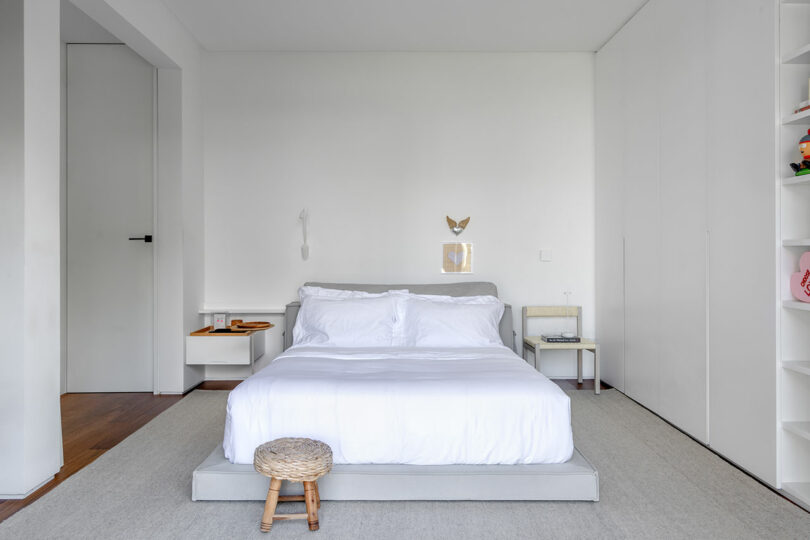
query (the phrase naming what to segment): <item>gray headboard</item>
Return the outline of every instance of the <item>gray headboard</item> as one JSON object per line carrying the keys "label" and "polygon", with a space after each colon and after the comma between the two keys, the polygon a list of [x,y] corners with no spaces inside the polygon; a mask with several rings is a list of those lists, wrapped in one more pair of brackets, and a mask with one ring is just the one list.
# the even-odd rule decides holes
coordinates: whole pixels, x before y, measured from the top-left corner
{"label": "gray headboard", "polygon": [[[333,289],[363,291],[373,293],[381,293],[389,290],[406,289],[413,293],[420,294],[430,294],[452,296],[471,296],[486,295],[497,296],[497,287],[491,282],[470,282],[439,284],[413,284],[395,285],[373,284],[345,284],[306,282],[305,286],[314,286]],[[511,304],[506,304],[503,316],[500,322],[499,329],[500,335],[504,344],[515,351],[515,344]],[[301,303],[297,301],[287,304],[285,314],[285,328],[283,337],[285,350],[291,346],[293,338],[292,332]]]}

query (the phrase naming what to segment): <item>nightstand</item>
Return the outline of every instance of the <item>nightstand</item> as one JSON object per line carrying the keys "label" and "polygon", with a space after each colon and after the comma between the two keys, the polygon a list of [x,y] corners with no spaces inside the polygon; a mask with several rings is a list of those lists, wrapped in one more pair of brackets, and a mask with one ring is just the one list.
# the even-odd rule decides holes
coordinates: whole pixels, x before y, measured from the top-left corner
{"label": "nightstand", "polygon": [[273,324],[269,327],[260,330],[229,328],[229,332],[224,333],[215,331],[211,326],[192,332],[186,339],[186,365],[251,365],[265,353],[265,341],[264,330],[272,328]]}
{"label": "nightstand", "polygon": [[577,318],[577,335],[580,336],[582,328],[580,306],[526,306],[522,308],[523,357],[526,361],[526,353],[530,351],[534,353],[534,368],[539,369],[540,350],[577,350],[577,381],[582,383],[582,351],[589,351],[594,355],[594,394],[600,394],[599,346],[595,341],[583,338],[578,343],[562,343],[546,342],[539,336],[527,336],[527,320],[534,317]]}

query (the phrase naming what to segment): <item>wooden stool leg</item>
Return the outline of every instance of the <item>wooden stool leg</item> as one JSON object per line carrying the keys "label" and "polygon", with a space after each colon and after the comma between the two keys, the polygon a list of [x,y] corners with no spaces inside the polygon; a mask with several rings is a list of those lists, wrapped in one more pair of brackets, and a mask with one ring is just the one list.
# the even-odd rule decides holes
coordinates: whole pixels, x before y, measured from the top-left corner
{"label": "wooden stool leg", "polygon": [[320,509],[321,505],[321,503],[319,493],[319,487],[317,481],[314,482],[314,487],[317,505],[317,508]]}
{"label": "wooden stool leg", "polygon": [[304,486],[308,526],[309,524],[309,530],[315,531],[319,530],[318,511],[316,497],[316,493],[315,482],[303,482]]}
{"label": "wooden stool leg", "polygon": [[593,350],[594,360],[594,391],[597,396],[601,392],[600,369],[599,347],[597,344]]}
{"label": "wooden stool leg", "polygon": [[280,479],[271,478],[270,485],[261,522],[260,530],[263,532],[269,532],[272,526],[273,520],[279,497],[279,493],[282,482]]}

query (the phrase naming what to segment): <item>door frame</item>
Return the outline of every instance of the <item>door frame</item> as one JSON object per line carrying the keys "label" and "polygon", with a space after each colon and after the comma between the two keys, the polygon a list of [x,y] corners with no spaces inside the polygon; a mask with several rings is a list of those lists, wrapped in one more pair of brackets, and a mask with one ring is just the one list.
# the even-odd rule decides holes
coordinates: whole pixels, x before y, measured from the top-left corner
{"label": "door frame", "polygon": [[[204,267],[202,239],[196,235],[203,231],[202,202],[196,207],[203,177],[202,104],[199,83],[201,58],[197,47],[184,47],[190,43],[184,35],[175,40],[167,40],[140,11],[124,13],[104,0],[70,0],[75,6],[157,69],[157,130],[157,196],[155,240],[154,244],[156,271],[155,289],[157,317],[154,322],[155,350],[155,394],[182,394],[204,379],[204,372],[185,365],[185,342],[183,336],[203,323],[198,306],[203,294]],[[194,212],[188,216],[184,211],[185,199],[194,197]],[[193,238],[189,239],[183,232],[190,227],[194,229]],[[193,250],[187,254],[183,247],[193,242]]]}
{"label": "door frame", "polygon": [[158,313],[158,303],[157,284],[159,267],[158,262],[159,251],[156,243],[160,241],[160,235],[156,234],[158,230],[158,172],[158,152],[159,148],[158,141],[158,77],[159,71],[155,65],[145,59],[152,66],[153,76],[153,98],[152,147],[152,233],[153,237],[152,256],[153,261],[152,270],[152,365],[153,372],[152,381],[152,393],[155,395],[159,394],[158,337],[157,333]]}
{"label": "door frame", "polygon": [[[153,63],[139,54],[152,68],[152,172],[151,176],[152,190],[152,233],[153,237],[152,256],[152,306],[151,323],[152,345],[151,349],[152,379],[152,394],[159,395],[159,358],[157,325],[159,312],[158,305],[157,282],[159,276],[158,253],[157,244],[161,235],[155,234],[158,230],[158,152],[159,148],[158,133],[158,76],[159,70]],[[67,227],[66,216],[60,225],[62,238],[62,247],[64,262],[62,270],[64,291],[62,296],[63,342],[61,346],[63,351],[61,386],[61,394],[67,393],[68,354],[67,339],[68,310],[67,305],[70,299],[67,293],[67,261],[68,245],[66,227]],[[62,85],[64,100],[63,120],[64,158],[62,165],[65,192],[62,204],[62,212],[65,217],[69,211],[66,191],[68,186],[67,155],[69,144],[67,137],[67,124],[69,120],[67,108],[67,81],[68,75],[67,48],[72,45],[123,46],[130,48],[124,43],[82,43],[64,42],[64,78]]]}

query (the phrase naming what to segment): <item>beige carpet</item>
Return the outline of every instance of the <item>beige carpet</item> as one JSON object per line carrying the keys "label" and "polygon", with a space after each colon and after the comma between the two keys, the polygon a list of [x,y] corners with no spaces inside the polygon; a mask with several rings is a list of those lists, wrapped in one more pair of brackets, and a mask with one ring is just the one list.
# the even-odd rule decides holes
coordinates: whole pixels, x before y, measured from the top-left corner
{"label": "beige carpet", "polygon": [[[589,391],[571,391],[576,445],[600,471],[601,499],[600,503],[496,502],[324,502],[320,516],[321,531],[312,534],[302,520],[277,522],[268,536],[258,531],[262,502],[191,502],[191,472],[221,440],[226,392],[195,391],[113,449],[30,506],[0,524],[0,538],[277,538],[402,539],[463,538],[511,539],[530,538],[810,538],[810,514],[789,503],[614,390],[595,396]],[[286,503],[286,511],[301,511],[298,503]]]}

